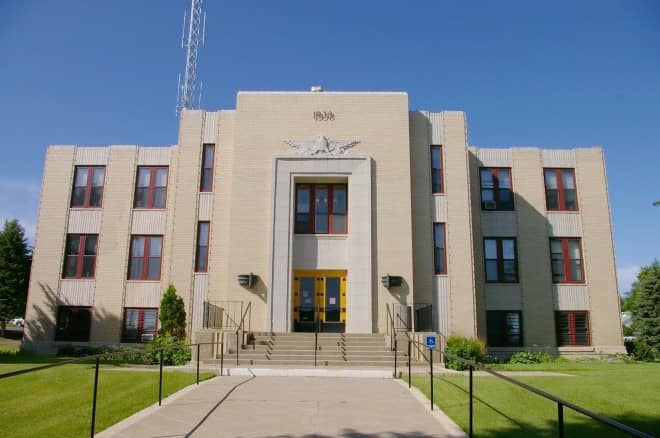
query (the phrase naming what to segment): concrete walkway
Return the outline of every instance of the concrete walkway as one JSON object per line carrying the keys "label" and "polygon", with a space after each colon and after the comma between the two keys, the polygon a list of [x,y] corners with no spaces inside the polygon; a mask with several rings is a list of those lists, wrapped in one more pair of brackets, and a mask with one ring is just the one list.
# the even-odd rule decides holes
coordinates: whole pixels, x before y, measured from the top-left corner
{"label": "concrete walkway", "polygon": [[323,377],[232,376],[215,378],[181,392],[164,401],[163,406],[148,408],[99,434],[100,437],[274,437],[309,438],[313,437],[400,438],[419,438],[464,436],[463,432],[437,411],[433,415],[421,400],[400,383],[392,379]]}

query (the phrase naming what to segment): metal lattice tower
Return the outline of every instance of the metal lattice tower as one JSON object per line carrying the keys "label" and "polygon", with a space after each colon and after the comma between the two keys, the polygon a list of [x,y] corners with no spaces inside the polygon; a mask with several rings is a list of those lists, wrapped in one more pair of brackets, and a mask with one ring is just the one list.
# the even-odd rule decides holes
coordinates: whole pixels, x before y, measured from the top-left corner
{"label": "metal lattice tower", "polygon": [[[183,81],[181,81],[181,74],[179,74],[177,93],[177,97],[176,114],[179,115],[183,109],[194,109],[194,104],[195,94],[197,86],[197,74],[198,52],[199,47],[204,45],[204,37],[205,31],[206,15],[202,10],[202,0],[191,0],[190,14],[188,18],[184,11],[181,46],[186,52],[186,62]],[[198,108],[201,102],[201,83],[198,101]],[[186,36],[186,25],[189,27]]]}

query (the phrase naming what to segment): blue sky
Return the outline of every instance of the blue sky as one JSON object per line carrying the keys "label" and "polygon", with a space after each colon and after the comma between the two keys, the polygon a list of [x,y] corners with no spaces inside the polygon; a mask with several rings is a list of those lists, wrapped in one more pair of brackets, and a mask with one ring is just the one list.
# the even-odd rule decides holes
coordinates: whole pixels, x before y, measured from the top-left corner
{"label": "blue sky", "polygon": [[[465,110],[468,118],[468,142],[475,146],[540,146],[550,148],[600,145],[605,149],[620,289],[627,290],[638,268],[660,257],[660,208],[651,205],[660,198],[660,2],[655,0],[617,1],[457,1],[229,1],[207,0],[206,46],[200,54],[200,76],[204,82],[202,104],[205,109],[233,108],[238,90],[305,90],[317,83],[329,90],[400,90],[409,92],[411,109]],[[47,144],[105,145],[110,144],[168,145],[177,142],[177,120],[174,115],[177,75],[183,69],[184,55],[179,46],[182,14],[190,2],[182,0],[101,1],[37,0],[0,0],[0,148],[0,219],[18,217],[26,227],[31,240],[34,236],[44,155]]]}

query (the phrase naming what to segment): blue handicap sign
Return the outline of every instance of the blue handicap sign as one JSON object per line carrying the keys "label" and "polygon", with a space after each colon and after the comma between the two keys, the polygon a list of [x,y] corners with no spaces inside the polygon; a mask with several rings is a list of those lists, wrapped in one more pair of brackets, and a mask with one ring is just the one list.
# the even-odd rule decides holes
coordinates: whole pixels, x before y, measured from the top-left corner
{"label": "blue handicap sign", "polygon": [[426,346],[430,349],[435,349],[436,347],[436,337],[434,336],[427,336],[426,339]]}

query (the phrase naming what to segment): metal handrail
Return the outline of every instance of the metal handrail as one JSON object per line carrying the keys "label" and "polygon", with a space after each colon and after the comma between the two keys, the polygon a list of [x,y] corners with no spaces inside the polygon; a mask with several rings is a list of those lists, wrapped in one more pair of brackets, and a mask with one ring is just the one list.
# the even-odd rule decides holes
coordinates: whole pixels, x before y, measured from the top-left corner
{"label": "metal handrail", "polygon": [[[242,314],[241,319],[236,331],[236,365],[239,366],[239,351],[243,346],[245,342],[244,336],[245,334],[244,326],[245,324],[245,319],[249,311],[250,317],[248,322],[251,329],[251,302],[249,302]],[[239,344],[239,333],[241,333],[241,338]]]}
{"label": "metal handrail", "polygon": [[390,312],[390,307],[387,303],[386,307],[388,319],[388,334],[392,333],[391,334],[390,339],[390,350],[393,351],[394,349],[394,344],[396,340],[396,330],[395,328],[393,315],[391,311]]}
{"label": "metal handrail", "polygon": [[317,361],[318,341],[318,337],[320,321],[320,305],[317,305],[317,309],[315,316],[315,337],[314,358],[314,366],[316,369],[317,365]]}

